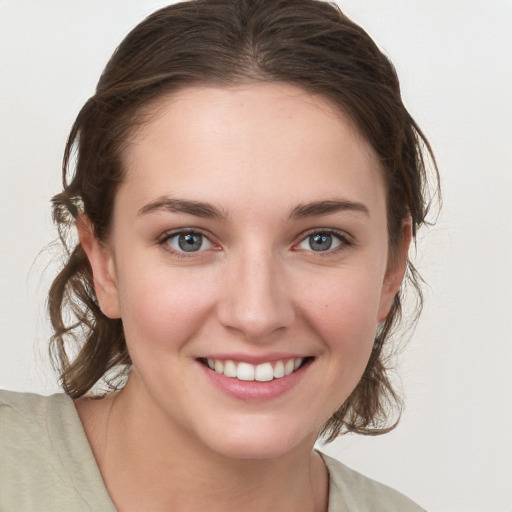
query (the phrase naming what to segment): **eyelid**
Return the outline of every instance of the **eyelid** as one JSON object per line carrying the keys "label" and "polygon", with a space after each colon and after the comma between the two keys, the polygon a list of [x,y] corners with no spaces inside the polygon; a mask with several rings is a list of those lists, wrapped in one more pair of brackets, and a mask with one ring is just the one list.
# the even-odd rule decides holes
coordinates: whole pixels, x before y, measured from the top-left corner
{"label": "eyelid", "polygon": [[[180,257],[189,257],[200,254],[212,249],[215,250],[220,250],[220,246],[212,240],[212,234],[206,233],[202,228],[187,227],[169,230],[162,234],[157,240],[158,245],[164,246],[164,249]],[[210,243],[210,247],[197,251],[191,251],[189,252],[176,249],[170,246],[167,242],[171,239],[180,235],[181,234],[193,234],[200,235]]]}
{"label": "eyelid", "polygon": [[[342,250],[355,244],[353,237],[345,231],[334,228],[312,228],[299,235],[299,240],[292,245],[292,250],[302,250],[310,252],[320,256],[334,253]],[[193,227],[183,227],[170,230],[163,233],[157,240],[157,244],[162,246],[166,245],[165,249],[179,256],[188,257],[205,252],[207,250],[193,251],[189,252],[177,250],[165,244],[168,240],[181,234],[198,234],[206,238],[211,245],[208,249],[221,250],[219,244],[212,240],[213,236],[201,228]],[[314,251],[310,249],[301,249],[297,247],[309,237],[316,234],[328,234],[339,240],[340,244],[334,248],[323,251]]]}
{"label": "eyelid", "polygon": [[[307,251],[319,256],[324,255],[332,254],[351,246],[355,243],[351,235],[350,235],[345,231],[333,228],[313,228],[301,233],[299,240],[293,245],[293,249]],[[327,234],[339,239],[340,244],[332,249],[330,249],[323,251],[314,251],[311,249],[300,249],[298,246],[309,238],[316,234]]]}

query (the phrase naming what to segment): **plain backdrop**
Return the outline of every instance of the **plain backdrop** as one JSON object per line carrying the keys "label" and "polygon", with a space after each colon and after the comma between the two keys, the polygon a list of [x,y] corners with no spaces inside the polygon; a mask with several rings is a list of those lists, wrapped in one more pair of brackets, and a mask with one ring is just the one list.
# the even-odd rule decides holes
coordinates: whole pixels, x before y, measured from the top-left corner
{"label": "plain backdrop", "polygon": [[[420,234],[416,263],[427,283],[425,310],[415,333],[398,361],[398,372],[408,405],[397,430],[377,438],[346,436],[324,449],[356,469],[407,494],[431,512],[510,512],[512,508],[512,412],[511,408],[512,302],[512,8],[511,0],[339,0],[344,11],[368,31],[397,66],[407,107],[430,139],[439,161],[445,204],[436,226]],[[60,189],[60,162],[67,133],[78,110],[93,90],[105,62],[127,31],[165,1],[151,0],[0,0],[0,387],[47,394],[59,390],[47,358],[48,324],[45,307],[46,290],[56,268],[57,250],[50,243],[57,237],[51,223],[49,198]]]}

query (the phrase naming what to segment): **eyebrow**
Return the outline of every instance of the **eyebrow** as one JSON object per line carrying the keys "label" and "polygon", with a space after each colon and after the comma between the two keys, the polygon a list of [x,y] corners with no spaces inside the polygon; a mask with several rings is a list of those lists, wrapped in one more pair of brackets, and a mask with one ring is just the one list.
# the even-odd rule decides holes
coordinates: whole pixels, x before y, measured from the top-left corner
{"label": "eyebrow", "polygon": [[143,216],[158,211],[166,211],[174,213],[183,213],[204,218],[210,218],[218,220],[225,220],[228,216],[218,208],[208,203],[198,201],[178,199],[163,196],[147,204],[138,211],[138,216]]}
{"label": "eyebrow", "polygon": [[[226,220],[228,216],[223,211],[212,204],[200,201],[188,200],[173,198],[167,196],[163,196],[149,203],[142,207],[138,212],[138,216],[143,216],[158,211],[166,211],[174,213],[183,213],[203,218],[209,218],[219,220]],[[347,211],[360,212],[367,216],[370,216],[368,208],[362,203],[344,199],[330,200],[317,201],[298,205],[291,210],[288,218],[297,220],[309,217],[325,215],[342,211]]]}
{"label": "eyebrow", "polygon": [[304,204],[300,204],[293,209],[290,214],[290,219],[301,219],[314,216],[326,215],[332,213],[344,211],[350,211],[362,213],[367,216],[370,217],[369,209],[362,203],[344,199],[337,200],[330,200],[318,201]]}

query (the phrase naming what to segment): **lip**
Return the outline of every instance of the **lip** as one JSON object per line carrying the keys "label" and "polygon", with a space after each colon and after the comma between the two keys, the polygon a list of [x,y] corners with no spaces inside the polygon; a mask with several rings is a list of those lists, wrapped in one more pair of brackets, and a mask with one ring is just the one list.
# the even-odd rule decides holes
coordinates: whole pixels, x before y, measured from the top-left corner
{"label": "lip", "polygon": [[301,358],[304,359],[311,356],[311,354],[304,354],[285,352],[280,353],[274,353],[267,355],[252,355],[237,353],[213,353],[202,357],[202,359],[214,359],[223,361],[227,360],[231,360],[235,362],[245,362],[254,365],[262,364],[268,362],[273,363],[281,360],[285,360]]}
{"label": "lip", "polygon": [[[224,393],[236,399],[247,401],[262,401],[275,399],[288,392],[298,385],[309,370],[314,359],[311,359],[298,369],[289,375],[284,377],[265,382],[253,381],[242,381],[235,378],[228,377],[217,373],[198,361],[197,362],[203,373],[215,387]],[[240,356],[239,361],[249,362],[253,365],[280,359],[280,357],[273,359],[249,358]],[[235,358],[235,354],[231,354],[228,358]]]}

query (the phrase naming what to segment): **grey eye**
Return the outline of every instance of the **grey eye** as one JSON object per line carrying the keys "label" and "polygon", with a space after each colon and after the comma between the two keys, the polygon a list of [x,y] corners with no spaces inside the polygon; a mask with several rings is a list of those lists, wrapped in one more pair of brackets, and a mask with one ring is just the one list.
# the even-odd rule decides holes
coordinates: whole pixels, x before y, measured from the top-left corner
{"label": "grey eye", "polygon": [[330,250],[335,248],[341,245],[341,240],[336,236],[332,234],[319,232],[308,236],[299,244],[299,249],[311,250],[317,252],[322,252]]}
{"label": "grey eye", "polygon": [[210,241],[200,233],[188,232],[190,233],[180,233],[173,236],[169,238],[167,242],[172,248],[178,252],[196,252],[205,250],[211,247],[212,245]]}

